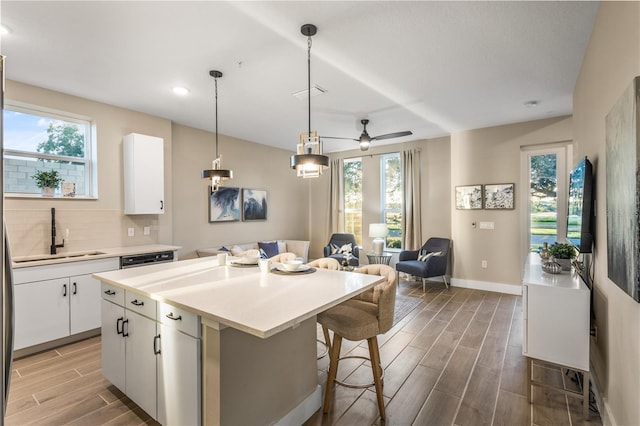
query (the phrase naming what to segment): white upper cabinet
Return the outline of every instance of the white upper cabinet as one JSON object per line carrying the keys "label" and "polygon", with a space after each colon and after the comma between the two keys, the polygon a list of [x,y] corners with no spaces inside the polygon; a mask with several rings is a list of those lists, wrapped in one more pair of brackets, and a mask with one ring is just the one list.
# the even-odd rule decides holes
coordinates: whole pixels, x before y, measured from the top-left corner
{"label": "white upper cabinet", "polygon": [[124,214],[164,214],[164,173],[163,138],[132,133],[125,136],[123,142],[124,166]]}

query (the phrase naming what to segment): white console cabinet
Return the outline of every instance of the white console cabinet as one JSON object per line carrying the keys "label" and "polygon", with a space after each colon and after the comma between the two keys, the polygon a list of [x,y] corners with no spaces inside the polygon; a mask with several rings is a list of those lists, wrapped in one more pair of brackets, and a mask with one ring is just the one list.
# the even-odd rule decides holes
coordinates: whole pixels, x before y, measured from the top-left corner
{"label": "white console cabinet", "polygon": [[163,139],[156,137],[132,133],[125,136],[123,142],[124,166],[124,214],[164,214],[164,146]]}
{"label": "white console cabinet", "polygon": [[540,256],[535,253],[530,253],[525,264],[523,279],[523,355],[529,358],[529,377],[530,385],[541,385],[531,380],[531,359],[552,363],[582,372],[584,376],[584,383],[583,402],[585,419],[588,413],[590,312],[590,290],[575,271],[550,274],[542,271]]}

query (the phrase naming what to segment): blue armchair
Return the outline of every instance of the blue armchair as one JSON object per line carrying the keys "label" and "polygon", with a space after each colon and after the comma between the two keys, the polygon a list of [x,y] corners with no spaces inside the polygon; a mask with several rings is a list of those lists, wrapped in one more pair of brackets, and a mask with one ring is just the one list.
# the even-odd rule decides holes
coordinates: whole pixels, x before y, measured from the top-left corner
{"label": "blue armchair", "polygon": [[451,240],[444,238],[431,237],[419,250],[405,251],[401,251],[399,255],[399,259],[396,265],[397,279],[399,283],[399,271],[422,278],[423,290],[425,292],[426,284],[426,279],[432,277],[442,276],[446,287],[449,287],[446,276],[449,259]]}
{"label": "blue armchair", "polygon": [[336,259],[341,265],[345,254],[336,252],[336,250],[341,248],[344,244],[351,244],[352,250],[349,262],[350,266],[359,266],[359,248],[356,242],[354,234],[340,233],[332,234],[328,245],[324,247],[324,257],[328,257]]}

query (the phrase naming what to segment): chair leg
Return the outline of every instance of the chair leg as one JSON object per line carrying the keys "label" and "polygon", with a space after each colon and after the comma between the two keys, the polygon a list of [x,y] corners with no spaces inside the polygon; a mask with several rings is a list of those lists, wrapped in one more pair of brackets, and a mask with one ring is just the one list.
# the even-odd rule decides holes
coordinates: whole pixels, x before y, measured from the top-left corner
{"label": "chair leg", "polygon": [[329,369],[325,391],[325,394],[323,406],[323,411],[326,415],[329,411],[332,395],[333,390],[337,373],[338,363],[340,355],[341,345],[342,341],[342,337],[334,332],[334,337],[332,345],[330,347],[330,362]]}
{"label": "chair leg", "polygon": [[331,350],[331,341],[328,329],[323,325],[322,328],[325,340],[325,344],[326,344],[329,351]]}
{"label": "chair leg", "polygon": [[443,279],[446,287],[448,290],[449,286],[449,283],[447,281],[446,275],[443,275]]}
{"label": "chair leg", "polygon": [[385,420],[385,409],[383,395],[382,367],[381,364],[377,336],[367,339],[368,343],[374,381],[376,392],[379,411],[381,419]]}
{"label": "chair leg", "polygon": [[397,294],[399,292],[400,284],[400,274],[398,270],[396,270],[396,284],[397,282],[396,290]]}
{"label": "chair leg", "polygon": [[426,279],[424,278],[422,278],[423,292],[424,294],[426,291]]}

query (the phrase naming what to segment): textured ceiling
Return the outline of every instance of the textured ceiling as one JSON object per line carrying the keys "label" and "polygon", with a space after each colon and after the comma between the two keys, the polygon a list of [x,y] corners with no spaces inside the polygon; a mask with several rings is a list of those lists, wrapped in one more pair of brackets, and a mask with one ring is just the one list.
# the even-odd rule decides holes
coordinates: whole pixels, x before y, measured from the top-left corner
{"label": "textured ceiling", "polygon": [[[2,38],[1,51],[7,58],[6,78],[159,116],[196,128],[214,131],[214,83],[208,71],[215,68],[225,74],[219,81],[219,133],[293,151],[299,132],[307,130],[307,102],[291,95],[307,87],[307,39],[300,32],[300,25],[311,22],[319,28],[312,45],[312,83],[329,91],[311,99],[311,127],[324,136],[358,137],[362,130],[361,119],[368,118],[370,136],[410,129],[414,135],[374,143],[391,143],[441,136],[457,131],[571,114],[573,88],[593,25],[598,2],[472,2],[330,1],[273,2],[171,1],[42,2],[2,0],[0,20],[12,31]],[[357,148],[356,142],[325,140],[325,152]],[[170,91],[176,84],[190,88],[190,94],[179,98]],[[537,100],[537,108],[526,108],[525,101]]]}

